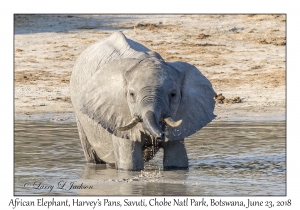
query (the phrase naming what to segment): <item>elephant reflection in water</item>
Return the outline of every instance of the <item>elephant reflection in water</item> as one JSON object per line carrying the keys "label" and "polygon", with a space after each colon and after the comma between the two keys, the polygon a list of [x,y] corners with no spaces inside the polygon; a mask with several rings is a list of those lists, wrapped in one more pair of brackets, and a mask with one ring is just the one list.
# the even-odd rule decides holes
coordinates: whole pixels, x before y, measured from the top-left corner
{"label": "elephant reflection in water", "polygon": [[75,63],[71,77],[70,84],[71,99],[76,117],[79,135],[87,162],[99,164],[104,163],[114,163],[117,169],[137,171],[144,169],[144,162],[152,159],[159,148],[163,148],[164,152],[163,163],[165,169],[188,169],[188,160],[184,142],[184,138],[196,132],[215,118],[213,113],[215,102],[213,98],[215,94],[211,84],[203,74],[194,66],[184,62],[165,62],[159,54],[150,50],[144,46],[127,38],[120,32],[115,32],[107,38],[103,39],[84,50]]}
{"label": "elephant reflection in water", "polygon": [[[156,195],[188,195],[188,187],[184,183],[187,178],[185,171],[163,171],[161,176],[154,171],[149,172],[149,177],[143,176],[142,172],[128,171],[117,171],[112,167],[102,164],[86,164],[84,167],[84,171],[82,175],[80,180],[76,181],[79,183],[83,183],[86,185],[93,186],[93,189],[82,189],[77,191],[78,195],[121,195],[125,196],[132,195],[141,195],[145,196]],[[168,177],[169,180],[166,180],[162,177]]]}

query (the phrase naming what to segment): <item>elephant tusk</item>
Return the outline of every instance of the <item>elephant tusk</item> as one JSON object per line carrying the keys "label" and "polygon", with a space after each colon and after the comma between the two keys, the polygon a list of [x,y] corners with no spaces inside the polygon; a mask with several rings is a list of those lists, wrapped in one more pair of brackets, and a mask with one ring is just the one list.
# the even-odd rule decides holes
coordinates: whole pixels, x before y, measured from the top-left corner
{"label": "elephant tusk", "polygon": [[166,118],[164,118],[164,120],[166,123],[168,125],[172,127],[178,127],[182,122],[182,120],[176,121],[178,122],[172,121],[174,120],[170,117]]}
{"label": "elephant tusk", "polygon": [[134,127],[139,121],[139,119],[135,117],[128,123],[128,124],[122,127],[116,127],[117,130],[121,131],[125,131],[130,129]]}

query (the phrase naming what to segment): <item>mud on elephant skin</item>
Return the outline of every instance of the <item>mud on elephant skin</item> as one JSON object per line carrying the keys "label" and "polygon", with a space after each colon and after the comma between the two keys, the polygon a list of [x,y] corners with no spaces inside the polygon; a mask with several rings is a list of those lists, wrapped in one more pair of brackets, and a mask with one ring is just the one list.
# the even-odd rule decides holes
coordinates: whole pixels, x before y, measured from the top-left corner
{"label": "mud on elephant skin", "polygon": [[75,63],[71,77],[70,84],[71,99],[76,117],[79,135],[87,162],[95,163],[115,163],[117,169],[134,170],[143,170],[144,162],[150,160],[161,146],[164,150],[164,158],[163,163],[165,168],[188,168],[188,160],[184,142],[184,138],[196,132],[215,118],[213,113],[215,102],[213,98],[215,94],[211,84],[196,67],[184,62],[165,62],[161,56],[142,45],[127,38],[120,32],[115,32],[107,38],[103,39],[84,50]]}

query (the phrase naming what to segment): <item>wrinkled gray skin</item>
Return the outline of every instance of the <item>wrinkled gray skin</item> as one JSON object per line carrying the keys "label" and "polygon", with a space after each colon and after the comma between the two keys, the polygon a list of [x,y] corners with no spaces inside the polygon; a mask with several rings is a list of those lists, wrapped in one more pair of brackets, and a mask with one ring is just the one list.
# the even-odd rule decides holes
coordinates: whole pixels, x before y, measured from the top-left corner
{"label": "wrinkled gray skin", "polygon": [[[210,83],[200,72],[196,67],[184,62],[165,62],[160,55],[148,49],[144,46],[127,38],[120,32],[115,32],[110,36],[88,47],[79,57],[75,63],[70,82],[70,91],[76,117],[79,134],[87,162],[94,163],[115,163],[116,169],[133,170],[143,170],[145,161],[150,160],[160,147],[164,148],[164,157],[163,162],[164,168],[170,168],[179,169],[188,168],[188,160],[184,142],[184,138],[196,132],[216,117],[213,113],[215,103],[213,99],[215,93]],[[129,123],[134,116],[140,121],[136,126],[126,131],[120,131],[116,129]],[[167,117],[171,117],[174,121],[183,120],[179,127],[171,127],[162,120]]]}

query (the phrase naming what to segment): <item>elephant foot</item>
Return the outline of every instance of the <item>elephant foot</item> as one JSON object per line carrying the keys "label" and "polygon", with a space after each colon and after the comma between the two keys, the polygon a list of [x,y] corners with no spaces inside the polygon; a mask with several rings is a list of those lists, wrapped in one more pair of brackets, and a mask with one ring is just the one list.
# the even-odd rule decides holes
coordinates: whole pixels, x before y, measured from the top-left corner
{"label": "elephant foot", "polygon": [[106,162],[102,160],[97,156],[96,152],[92,149],[92,154],[93,156],[92,163],[99,164],[106,164]]}
{"label": "elephant foot", "polygon": [[188,169],[188,159],[184,143],[184,140],[177,140],[175,141],[170,141],[163,143],[164,152],[164,156],[163,163],[164,169],[169,170],[179,170]]}

